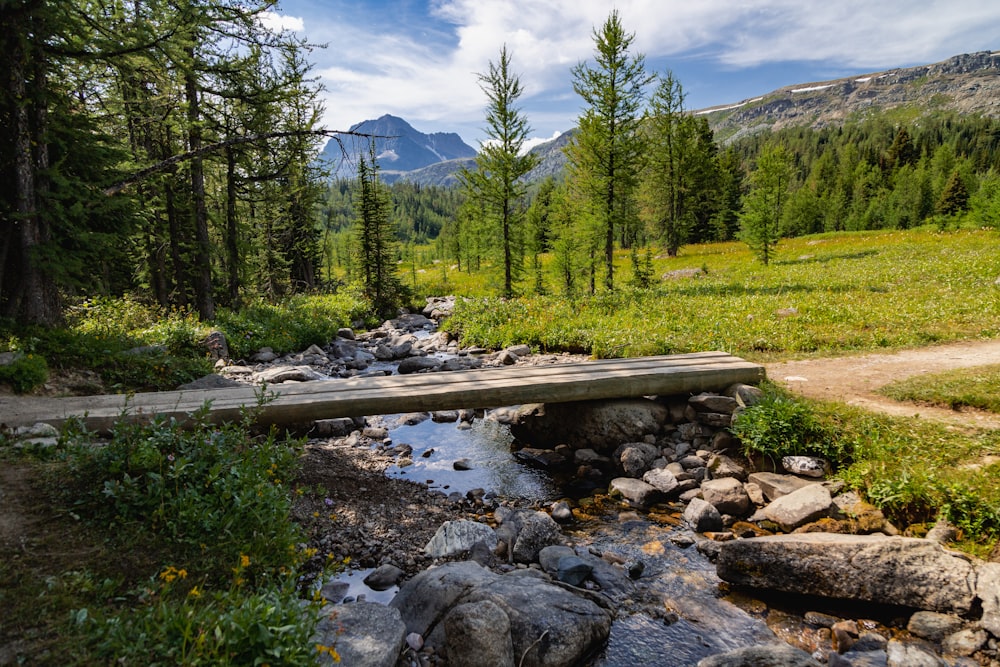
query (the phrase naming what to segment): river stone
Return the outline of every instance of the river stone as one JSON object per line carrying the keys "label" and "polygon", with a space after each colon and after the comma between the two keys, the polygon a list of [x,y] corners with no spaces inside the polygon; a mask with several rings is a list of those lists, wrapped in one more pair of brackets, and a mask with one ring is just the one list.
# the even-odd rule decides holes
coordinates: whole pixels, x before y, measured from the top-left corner
{"label": "river stone", "polygon": [[515,663],[510,628],[510,621],[504,610],[492,600],[487,599],[478,602],[461,604],[452,608],[444,618],[444,626],[446,637],[445,654],[451,664],[469,667],[514,667]]}
{"label": "river stone", "polygon": [[786,456],[781,459],[782,466],[787,472],[798,475],[815,478],[821,478],[825,477],[830,467],[829,463],[821,458],[808,456]]}
{"label": "river stone", "polygon": [[994,636],[1000,638],[1000,563],[987,562],[989,563],[980,563],[977,569],[976,593],[981,602],[982,608],[982,616],[980,624]]}
{"label": "river stone", "polygon": [[405,573],[403,570],[392,564],[385,564],[378,567],[365,577],[363,581],[371,589],[377,591],[384,591],[396,585]]}
{"label": "river stone", "polygon": [[737,402],[740,407],[750,407],[759,403],[763,396],[762,390],[756,386],[738,383],[727,388],[723,393],[727,396],[733,397]]}
{"label": "river stone", "polygon": [[577,587],[581,585],[590,575],[594,568],[582,559],[574,554],[559,559],[556,571],[556,577],[558,581]]}
{"label": "river stone", "polygon": [[708,459],[707,466],[712,478],[735,478],[744,483],[747,479],[747,472],[744,467],[731,458],[723,454],[715,454]]}
{"label": "river stone", "polygon": [[[355,602],[349,604],[324,606],[320,612],[320,621],[313,636],[311,643],[335,648],[340,657],[340,664],[364,667],[394,667],[404,644],[406,632],[399,610],[376,603]],[[318,658],[319,665],[334,665],[331,655],[321,654]]]}
{"label": "river stone", "polygon": [[893,639],[888,642],[886,650],[887,656],[886,667],[947,667],[947,663],[933,652],[932,648],[917,644]]}
{"label": "river stone", "polygon": [[819,482],[810,481],[789,475],[765,472],[759,472],[757,473],[751,473],[748,477],[748,481],[757,484],[761,489],[767,499],[772,501],[789,494],[808,485],[819,484]]}
{"label": "river stone", "polygon": [[669,408],[650,400],[638,398],[564,403],[523,405],[517,412],[510,429],[515,438],[536,447],[554,447],[561,443],[571,443],[578,448],[590,448],[599,452],[612,450],[624,443],[641,441],[645,435],[658,433],[662,425],[669,420]]}
{"label": "river stone", "polygon": [[701,533],[715,531],[721,531],[723,528],[723,522],[719,511],[710,503],[698,497],[692,499],[683,513],[683,517],[691,526],[694,531]]}
{"label": "river stone", "polygon": [[827,515],[833,505],[832,497],[828,489],[819,484],[813,484],[776,499],[763,509],[764,514],[767,518],[780,526],[784,531],[789,532],[800,526]]}
{"label": "river stone", "polygon": [[659,448],[654,445],[642,442],[624,443],[615,450],[612,458],[618,461],[626,476],[640,478],[650,467],[652,463],[660,454]]}
{"label": "river stone", "polygon": [[716,569],[719,577],[731,583],[759,588],[841,599],[871,601],[933,611],[966,613],[973,607],[975,572],[969,558],[963,554],[947,551],[938,544],[920,539],[874,535],[847,535],[820,533],[811,533],[743,539],[722,543]]}
{"label": "river stone", "polygon": [[736,516],[743,516],[750,512],[752,505],[750,499],[745,490],[742,482],[735,478],[729,477],[709,480],[702,483],[701,488],[703,499],[715,507],[720,514],[728,514]]}
{"label": "river stone", "polygon": [[442,361],[436,357],[426,356],[414,356],[403,359],[398,366],[396,371],[400,374],[411,374],[419,372],[436,370],[442,365]]}
{"label": "river stone", "polygon": [[[420,573],[405,583],[390,605],[400,611],[408,632],[416,632],[426,637],[426,644],[433,646],[448,646],[447,630],[441,622],[450,609],[456,605],[490,600],[503,610],[509,619],[512,644],[519,665],[565,667],[583,664],[585,658],[605,642],[610,634],[612,615],[593,601],[545,580],[530,576],[498,575],[472,562],[445,563]],[[435,633],[427,635],[433,627]]]}
{"label": "river stone", "polygon": [[477,542],[484,542],[491,550],[495,549],[498,543],[497,535],[488,525],[470,520],[460,520],[456,521],[448,521],[441,525],[435,534],[423,549],[430,558],[438,558],[454,556],[470,551]]}
{"label": "river stone", "polygon": [[671,495],[679,486],[679,482],[675,475],[669,470],[665,468],[655,468],[644,473],[642,480],[663,494],[667,496]]}
{"label": "river stone", "polygon": [[308,366],[277,366],[265,370],[255,374],[255,383],[278,384],[291,381],[302,382],[322,379],[324,376]]}
{"label": "river stone", "polygon": [[643,481],[629,477],[621,477],[611,480],[609,487],[609,495],[613,498],[623,498],[633,506],[642,508],[648,507],[658,501],[661,497],[661,492],[655,487]]}
{"label": "river stone", "polygon": [[529,513],[524,519],[513,545],[512,556],[514,562],[523,563],[532,563],[536,561],[539,553],[543,548],[561,543],[563,539],[561,531],[558,525],[549,514],[539,511]]}
{"label": "river stone", "polygon": [[954,633],[946,637],[942,642],[942,651],[946,654],[956,656],[970,656],[984,646],[988,640],[988,635],[984,630],[980,629],[967,628]]}
{"label": "river stone", "polygon": [[907,630],[914,635],[935,642],[940,642],[948,635],[957,631],[963,626],[963,619],[953,614],[946,614],[928,611],[918,611],[911,616],[907,625]]}
{"label": "river stone", "polygon": [[268,363],[278,358],[278,355],[269,347],[263,347],[251,357],[251,361],[262,363]]}
{"label": "river stone", "polygon": [[820,663],[815,660],[811,655],[802,650],[787,644],[768,644],[737,649],[729,652],[707,657],[697,663],[697,667],[821,667]]}
{"label": "river stone", "polygon": [[573,548],[563,545],[552,545],[544,548],[539,552],[538,561],[544,571],[552,575],[557,574],[559,561],[563,558],[577,555]]}

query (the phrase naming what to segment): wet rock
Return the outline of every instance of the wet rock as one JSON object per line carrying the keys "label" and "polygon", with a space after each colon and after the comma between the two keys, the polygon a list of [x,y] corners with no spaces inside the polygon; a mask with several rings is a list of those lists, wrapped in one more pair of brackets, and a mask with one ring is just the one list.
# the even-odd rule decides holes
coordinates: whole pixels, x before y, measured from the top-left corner
{"label": "wet rock", "polygon": [[470,551],[477,542],[485,542],[490,549],[495,549],[498,542],[497,535],[488,525],[470,520],[461,520],[457,521],[448,521],[441,525],[439,529],[424,548],[424,552],[431,558],[437,558],[454,556]]}
{"label": "wet rock", "polygon": [[826,461],[817,457],[803,456],[784,456],[781,461],[783,469],[792,474],[815,478],[822,478],[826,476],[830,469],[830,464]]}
{"label": "wet rock", "polygon": [[903,642],[899,640],[890,640],[886,646],[887,667],[946,667],[947,663],[936,654],[931,647],[909,642]]}
{"label": "wet rock", "polygon": [[413,356],[401,360],[397,368],[397,372],[401,375],[432,371],[436,370],[442,365],[442,361],[436,357],[426,356]]}
{"label": "wet rock", "polygon": [[659,448],[654,445],[643,442],[633,442],[621,445],[615,451],[612,458],[617,461],[626,475],[630,477],[639,477],[650,468],[651,464],[660,455]]}
{"label": "wet rock", "polygon": [[514,458],[530,466],[544,470],[550,470],[557,469],[566,465],[568,460],[559,453],[550,449],[540,449],[527,447],[514,452]]}
{"label": "wet rock", "polygon": [[717,566],[718,574],[722,579],[739,585],[833,598],[870,601],[941,612],[968,613],[976,597],[972,587],[975,569],[967,556],[944,550],[940,545],[926,540],[872,535],[840,535],[816,533],[755,538],[722,543]]}
{"label": "wet rock", "polygon": [[907,625],[907,630],[916,636],[935,642],[940,642],[947,636],[959,630],[963,624],[962,619],[954,614],[945,614],[928,611],[918,611],[912,615]]}
{"label": "wet rock", "polygon": [[786,644],[771,644],[773,645],[753,646],[739,649],[705,658],[697,663],[697,667],[821,667],[820,663],[815,660],[811,655],[802,650]]}
{"label": "wet rock", "polygon": [[584,581],[588,579],[594,568],[582,559],[574,554],[560,558],[557,564],[555,576],[557,580],[568,585],[578,587],[582,585]]}
{"label": "wet rock", "polygon": [[459,421],[459,415],[458,411],[452,410],[445,411],[436,411],[431,414],[432,421],[436,423],[453,423]]}
{"label": "wet rock", "polygon": [[654,468],[643,474],[642,480],[653,487],[665,496],[669,497],[679,488],[680,483],[675,475],[669,470],[665,468]]}
{"label": "wet rock", "polygon": [[468,471],[472,470],[472,463],[470,459],[466,458],[461,458],[454,461],[452,465],[453,469],[457,471]]}
{"label": "wet rock", "polygon": [[397,421],[397,426],[411,426],[419,424],[430,418],[430,414],[426,412],[414,412],[401,415]]}
{"label": "wet rock", "polygon": [[942,642],[942,649],[945,654],[956,656],[970,656],[984,646],[988,639],[987,633],[981,629],[977,629],[967,628],[954,633],[944,638]]}
{"label": "wet rock", "polygon": [[764,508],[764,513],[767,518],[780,526],[784,531],[789,532],[800,526],[824,516],[828,514],[833,504],[829,490],[818,484],[812,484],[775,500]]}
{"label": "wet rock", "polygon": [[[406,628],[397,609],[375,603],[356,602],[349,604],[324,606],[320,612],[320,621],[310,643],[336,648],[343,665],[363,665],[367,667],[393,667],[405,642]],[[319,658],[319,665],[334,665],[331,656],[322,654]]]}
{"label": "wet rock", "polygon": [[391,564],[384,564],[374,570],[363,579],[364,583],[372,589],[376,591],[384,591],[396,585],[405,573],[403,570]]}
{"label": "wet rock", "polygon": [[609,495],[613,498],[623,498],[632,506],[643,508],[658,502],[662,496],[660,491],[655,487],[643,481],[629,477],[620,477],[612,480],[609,487]]}
{"label": "wet rock", "polygon": [[450,664],[463,665],[470,667],[515,667],[515,662],[509,617],[501,607],[491,600],[484,600],[457,605],[450,610],[444,619],[444,628],[447,639],[445,645],[445,652]]}
{"label": "wet rock", "polygon": [[[446,623],[438,623],[454,606],[486,600],[494,602],[507,615],[514,655],[526,665],[549,665],[556,667],[578,665],[608,638],[611,625],[611,614],[592,600],[533,576],[497,575],[472,562],[450,563],[424,571],[405,583],[390,605],[400,611],[408,631],[424,635],[428,645],[449,645]],[[434,627],[434,635],[426,635]]]}
{"label": "wet rock", "polygon": [[343,581],[326,582],[321,588],[320,593],[324,601],[336,604],[344,599],[350,589],[350,584]]}
{"label": "wet rock", "polygon": [[563,558],[577,555],[573,548],[565,545],[552,545],[546,547],[539,551],[538,557],[538,561],[544,571],[553,575],[557,572],[559,561]]}
{"label": "wet rock", "polygon": [[789,475],[765,472],[752,473],[748,477],[748,481],[757,484],[761,489],[767,499],[773,501],[783,496],[809,485],[818,484],[818,482],[810,481]]}
{"label": "wet rock", "polygon": [[559,501],[552,504],[550,511],[552,518],[559,523],[567,523],[573,520],[573,516],[572,511],[569,505],[563,501]]}
{"label": "wet rock", "polygon": [[743,485],[738,479],[729,477],[709,480],[702,483],[701,490],[704,500],[714,506],[720,514],[728,514],[736,516],[744,516],[749,513],[752,506],[750,499],[745,490]]}
{"label": "wet rock", "polygon": [[696,532],[722,531],[723,527],[722,516],[715,507],[701,498],[693,498],[688,505],[683,514],[684,519],[692,528]]}

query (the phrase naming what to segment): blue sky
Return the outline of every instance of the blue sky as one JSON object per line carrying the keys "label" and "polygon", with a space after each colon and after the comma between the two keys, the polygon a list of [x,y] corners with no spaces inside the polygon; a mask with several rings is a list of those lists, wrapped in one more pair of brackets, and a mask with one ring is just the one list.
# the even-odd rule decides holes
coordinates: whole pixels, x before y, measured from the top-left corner
{"label": "blue sky", "polygon": [[310,55],[324,88],[327,128],[346,131],[353,124],[389,113],[400,116],[422,132],[454,131],[475,148],[485,137],[482,130],[485,99],[476,79],[506,44],[526,92],[519,101],[537,139],[547,139],[574,126],[582,105],[572,89],[571,67],[593,56],[593,28],[603,23],[612,9],[617,7],[626,30],[635,33],[634,51],[646,55],[647,68],[654,72],[673,71],[687,95],[686,107],[692,110],[742,101],[784,86],[843,77],[897,67],[933,63],[961,53],[1000,49],[1000,0],[624,0],[614,3],[591,0],[282,0],[267,21],[274,28],[288,29],[323,47]]}

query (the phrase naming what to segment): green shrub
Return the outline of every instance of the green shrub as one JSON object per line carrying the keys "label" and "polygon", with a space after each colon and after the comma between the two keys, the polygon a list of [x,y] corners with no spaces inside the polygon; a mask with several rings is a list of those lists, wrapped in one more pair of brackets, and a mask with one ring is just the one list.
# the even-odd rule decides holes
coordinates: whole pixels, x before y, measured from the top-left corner
{"label": "green shrub", "polygon": [[739,413],[732,428],[733,433],[739,438],[748,453],[765,456],[777,461],[787,455],[813,455],[823,457],[835,465],[844,462],[845,452],[830,430],[817,416],[809,404],[796,400],[773,384],[765,383],[762,387],[764,394],[761,401]]}
{"label": "green shrub", "polygon": [[150,350],[143,352],[132,352],[126,351],[109,354],[97,369],[102,379],[109,387],[123,391],[166,391],[176,389],[179,385],[190,382],[211,372],[213,367],[212,362],[205,356],[188,357],[171,355],[165,351]]}
{"label": "green shrub", "polygon": [[41,356],[29,353],[18,357],[11,364],[0,365],[0,384],[10,385],[14,392],[21,394],[29,392],[42,385],[48,378],[48,367],[45,359]]}

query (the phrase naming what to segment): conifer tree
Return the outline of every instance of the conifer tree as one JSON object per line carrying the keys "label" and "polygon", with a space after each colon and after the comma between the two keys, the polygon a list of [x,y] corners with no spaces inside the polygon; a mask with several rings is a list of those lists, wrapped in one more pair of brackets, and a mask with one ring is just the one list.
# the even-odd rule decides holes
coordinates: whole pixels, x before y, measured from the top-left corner
{"label": "conifer tree", "polygon": [[791,159],[786,149],[780,145],[769,145],[762,150],[758,158],[756,170],[750,176],[751,189],[744,202],[744,209],[741,216],[741,238],[764,264],[768,265],[780,238],[780,226],[784,209],[787,201],[791,176]]}
{"label": "conifer tree", "polygon": [[603,238],[605,273],[605,287],[611,291],[614,286],[613,254],[616,232],[621,226],[630,224],[629,217],[637,210],[633,202],[643,155],[644,144],[639,131],[645,86],[653,79],[645,71],[644,55],[629,53],[635,35],[624,30],[618,11],[613,10],[600,30],[595,29],[593,34],[596,66],[580,63],[572,69],[574,91],[584,99],[586,107],[578,122],[579,132],[566,148],[570,181],[579,192],[588,209],[584,214],[593,218]]}
{"label": "conifer tree", "polygon": [[376,312],[380,314],[388,313],[403,295],[403,288],[397,273],[396,259],[398,254],[396,235],[389,218],[389,203],[379,180],[374,141],[372,140],[367,158],[363,155],[359,156],[358,175],[360,190],[356,205],[356,239],[357,269],[366,297],[371,301]]}

